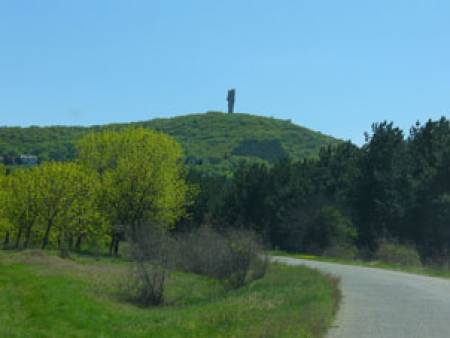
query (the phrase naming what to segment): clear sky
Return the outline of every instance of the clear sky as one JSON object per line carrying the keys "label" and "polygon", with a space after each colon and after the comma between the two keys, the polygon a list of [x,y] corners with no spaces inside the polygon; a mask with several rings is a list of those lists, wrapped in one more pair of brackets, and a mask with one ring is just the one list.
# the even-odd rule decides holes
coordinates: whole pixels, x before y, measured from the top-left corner
{"label": "clear sky", "polygon": [[211,110],[226,110],[226,90],[231,87],[237,88],[236,111],[283,118],[316,130],[359,143],[363,142],[363,132],[369,130],[371,122],[389,119],[406,129],[417,120],[450,115],[450,1],[380,0],[376,1],[266,0],[149,0],[145,1],[81,0],[0,0],[0,125],[96,124],[123,121],[143,120]]}

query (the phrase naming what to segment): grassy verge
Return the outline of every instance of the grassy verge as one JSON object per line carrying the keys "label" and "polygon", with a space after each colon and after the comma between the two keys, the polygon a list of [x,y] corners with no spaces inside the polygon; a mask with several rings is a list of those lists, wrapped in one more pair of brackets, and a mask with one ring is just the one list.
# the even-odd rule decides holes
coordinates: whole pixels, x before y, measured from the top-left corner
{"label": "grassy verge", "polygon": [[337,282],[317,272],[306,268],[272,265],[264,278],[236,291],[226,292],[221,285],[213,280],[190,274],[173,273],[167,290],[167,304],[162,307],[143,309],[124,302],[118,292],[119,281],[126,275],[128,262],[103,258],[98,260],[84,256],[65,260],[38,251],[18,252],[0,252],[0,337],[322,337],[333,319],[339,296]]}
{"label": "grassy verge", "polygon": [[268,254],[275,256],[283,256],[295,258],[327,262],[368,267],[384,269],[404,272],[435,277],[450,278],[450,269],[431,266],[423,266],[419,267],[415,266],[409,266],[392,264],[379,261],[370,261],[358,259],[349,259],[333,257],[309,255],[310,254],[304,254],[288,253],[281,251],[272,251]]}

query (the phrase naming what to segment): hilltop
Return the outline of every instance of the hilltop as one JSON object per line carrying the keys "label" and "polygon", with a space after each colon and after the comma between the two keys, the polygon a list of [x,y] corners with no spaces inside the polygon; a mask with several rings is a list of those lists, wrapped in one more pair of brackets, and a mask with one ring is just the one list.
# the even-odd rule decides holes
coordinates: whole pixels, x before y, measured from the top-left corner
{"label": "hilltop", "polygon": [[167,133],[179,141],[183,146],[188,164],[198,166],[206,170],[225,171],[236,165],[240,160],[263,161],[270,163],[288,156],[295,159],[314,157],[322,146],[339,142],[331,137],[294,124],[288,120],[282,120],[273,118],[243,114],[226,114],[218,112],[210,112],[202,114],[195,114],[176,117],[137,122],[86,127],[55,126],[47,127],[35,127],[22,128],[16,127],[0,127],[0,154],[6,163],[19,154],[28,154],[37,155],[41,161],[52,160],[61,161],[73,159],[76,155],[75,142],[83,134],[89,131],[108,128],[119,129],[131,126],[140,126],[157,130]]}

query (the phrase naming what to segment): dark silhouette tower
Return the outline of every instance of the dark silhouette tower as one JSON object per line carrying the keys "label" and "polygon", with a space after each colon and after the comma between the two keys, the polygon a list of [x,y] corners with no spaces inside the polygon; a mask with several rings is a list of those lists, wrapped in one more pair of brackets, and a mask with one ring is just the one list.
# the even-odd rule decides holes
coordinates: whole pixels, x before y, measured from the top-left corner
{"label": "dark silhouette tower", "polygon": [[235,89],[232,89],[228,90],[227,100],[228,102],[228,114],[232,114],[234,111],[235,97],[236,93]]}

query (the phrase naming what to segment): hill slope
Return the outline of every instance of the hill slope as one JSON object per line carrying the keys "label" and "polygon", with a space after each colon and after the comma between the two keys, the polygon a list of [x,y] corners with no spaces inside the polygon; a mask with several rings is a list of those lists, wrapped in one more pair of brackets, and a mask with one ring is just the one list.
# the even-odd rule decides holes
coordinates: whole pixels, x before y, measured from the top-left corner
{"label": "hill slope", "polygon": [[69,160],[75,157],[76,153],[74,143],[84,133],[91,130],[100,130],[106,128],[123,128],[129,126],[141,126],[165,132],[171,135],[182,144],[186,155],[186,162],[203,168],[223,171],[231,168],[243,159],[271,162],[287,156],[298,159],[316,155],[322,146],[339,142],[333,138],[294,124],[289,121],[244,114],[234,114],[230,115],[217,112],[209,112],[204,114],[196,114],[164,119],[157,119],[126,124],[117,124],[87,127],[66,127],[60,126],[19,128],[4,127],[0,128],[0,155],[7,159],[22,154],[31,154],[39,156],[40,160]]}
{"label": "hill slope", "polygon": [[165,295],[166,305],[159,307],[143,308],[126,301],[121,288],[132,266],[126,261],[72,254],[70,259],[62,259],[37,250],[17,252],[0,250],[0,337],[39,337],[43,338],[70,337],[125,337],[129,338],[148,337],[307,337],[323,337],[332,322],[339,300],[338,282],[311,269],[278,265],[271,265],[266,276],[241,289],[227,292],[217,281],[197,275],[178,272],[170,272]]}

